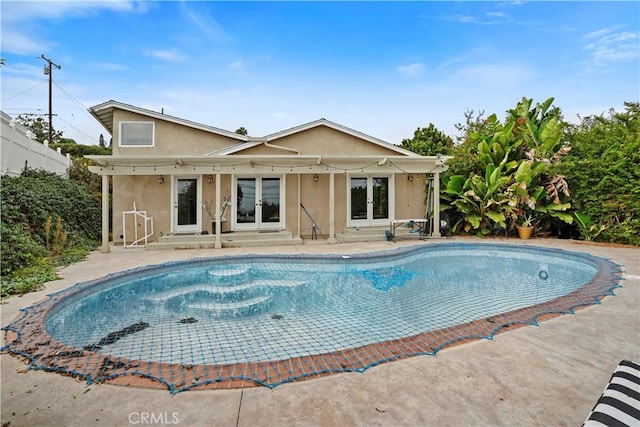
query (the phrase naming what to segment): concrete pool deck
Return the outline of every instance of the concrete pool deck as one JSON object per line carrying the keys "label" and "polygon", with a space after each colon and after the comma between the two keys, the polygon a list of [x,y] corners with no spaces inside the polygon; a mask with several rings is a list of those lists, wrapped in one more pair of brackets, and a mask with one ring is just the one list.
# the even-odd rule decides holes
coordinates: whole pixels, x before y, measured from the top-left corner
{"label": "concrete pool deck", "polygon": [[[496,335],[493,341],[486,340],[445,348],[435,356],[418,356],[373,367],[363,373],[345,373],[282,385],[273,389],[254,387],[246,389],[191,391],[173,395],[166,391],[99,384],[93,385],[54,373],[26,370],[26,365],[17,358],[1,354],[1,418],[3,426],[35,426],[220,425],[224,426],[345,425],[457,425],[473,426],[496,425],[582,425],[617,365],[623,359],[640,360],[640,248],[601,246],[556,239],[535,239],[528,241],[510,239],[499,242],[565,249],[608,258],[624,265],[623,287],[615,290],[617,296],[604,298],[601,305],[594,305],[541,323],[539,327],[527,326]],[[246,248],[157,251],[115,248],[110,254],[92,253],[87,260],[67,267],[60,272],[61,280],[48,283],[44,290],[9,299],[0,306],[2,327],[20,315],[20,309],[45,298],[46,294],[110,273],[138,266],[182,259],[248,253]],[[425,242],[412,240],[337,245],[313,244],[253,249],[251,253],[337,253],[344,254],[391,249],[401,246],[451,241],[486,242],[473,238],[453,238]]]}

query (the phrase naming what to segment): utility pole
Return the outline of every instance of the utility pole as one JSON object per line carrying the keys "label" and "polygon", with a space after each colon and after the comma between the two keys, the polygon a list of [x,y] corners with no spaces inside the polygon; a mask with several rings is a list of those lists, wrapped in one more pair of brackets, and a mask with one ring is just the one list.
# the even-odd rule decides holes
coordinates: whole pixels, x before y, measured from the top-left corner
{"label": "utility pole", "polygon": [[49,143],[53,143],[53,131],[52,118],[53,114],[52,109],[52,80],[53,71],[52,66],[57,68],[59,71],[61,68],[61,66],[56,64],[50,59],[47,58],[43,55],[40,57],[48,63],[44,68],[44,74],[49,76],[49,112],[48,114],[49,118],[48,139]]}

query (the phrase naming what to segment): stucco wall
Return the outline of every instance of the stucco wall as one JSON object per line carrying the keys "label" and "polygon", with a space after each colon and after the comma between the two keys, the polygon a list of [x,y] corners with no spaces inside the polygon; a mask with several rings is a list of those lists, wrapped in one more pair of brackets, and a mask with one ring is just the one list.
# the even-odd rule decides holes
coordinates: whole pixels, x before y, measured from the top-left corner
{"label": "stucco wall", "polygon": [[[114,155],[200,155],[238,144],[238,140],[182,125],[155,119],[122,110],[114,110]],[[138,210],[144,210],[154,218],[155,234],[150,240],[155,241],[160,235],[172,233],[171,214],[174,208],[171,199],[173,180],[172,176],[165,176],[164,183],[158,184],[158,174],[146,176],[114,176],[113,181],[115,192],[113,198],[113,241],[122,244],[123,227],[122,212],[132,210],[134,201]],[[329,174],[319,174],[317,183],[312,173],[299,175],[301,192],[298,192],[298,174],[285,175],[285,228],[296,236],[310,237],[312,232],[312,223],[298,205],[301,201],[322,230],[323,235],[328,235],[330,230],[329,189]],[[301,132],[274,140],[269,143],[300,151],[301,155],[374,156],[398,155],[394,150],[325,126],[319,126]],[[398,174],[394,175],[393,183],[395,195],[394,218],[422,218],[425,213],[425,175],[413,175],[412,181],[408,180],[408,175]],[[155,121],[155,146],[151,148],[119,146],[119,121]],[[347,216],[348,174],[335,173],[335,233],[341,233],[348,223]],[[202,201],[209,204],[215,214],[215,174],[211,174],[212,182],[208,182],[208,174],[201,175]],[[251,156],[264,154],[277,155],[290,155],[296,152],[259,145],[236,154]],[[233,194],[231,175],[221,175],[221,201],[224,196]],[[225,215],[227,222],[222,225],[222,232],[231,230],[233,219],[233,206],[230,206]],[[201,230],[211,232],[211,219],[203,207]],[[133,235],[134,223],[131,219],[127,227],[128,237]]]}
{"label": "stucco wall", "polygon": [[[325,126],[318,126],[308,130],[271,141],[270,144],[297,150],[304,155],[398,155],[398,153],[387,148],[361,139]],[[259,145],[238,153],[243,155],[290,154],[297,154],[286,150],[274,149],[264,145]]]}
{"label": "stucco wall", "polygon": [[[168,234],[170,222],[170,178],[166,177],[164,184],[158,184],[157,176],[113,176],[113,183],[114,192],[113,197],[113,241],[122,243],[123,228],[122,211],[132,211],[134,201],[138,211],[146,211],[148,216],[154,217],[155,234],[150,241],[155,241],[160,233]],[[127,216],[127,238],[128,244],[133,240],[134,224],[132,216]],[[142,236],[142,228],[138,228],[138,234]],[[143,224],[138,219],[138,225]]]}
{"label": "stucco wall", "polygon": [[[190,127],[155,119],[126,111],[114,110],[113,155],[165,155],[169,154],[184,155],[201,155],[240,143],[241,141]],[[119,121],[139,121],[155,123],[155,147],[120,147],[119,142]]]}
{"label": "stucco wall", "polygon": [[[426,174],[396,174],[395,179],[396,205],[396,210],[395,215],[396,219],[424,218],[426,211],[425,198],[426,200]],[[412,178],[411,182],[408,177]]]}
{"label": "stucco wall", "polygon": [[[156,241],[161,234],[169,234],[171,230],[171,194],[172,176],[165,176],[165,182],[159,185],[157,175],[148,176],[113,176],[114,188],[118,189],[113,196],[113,242],[122,243],[123,228],[122,223],[122,212],[133,210],[134,201],[138,210],[144,211],[154,219],[155,234],[149,241]],[[413,175],[413,181],[408,180],[408,175],[396,174],[394,179],[395,199],[395,219],[422,218],[425,214],[425,174]],[[329,205],[329,174],[318,174],[318,182],[314,182],[312,174],[300,174],[301,187],[300,200],[320,227],[323,235],[328,235],[330,218]],[[296,236],[298,232],[298,215],[300,215],[300,234],[304,237],[312,236],[312,223],[304,212],[298,209],[298,175],[292,174],[285,177],[286,222],[285,228]],[[340,234],[347,225],[347,178],[345,174],[335,174],[335,232]],[[212,182],[208,183],[208,175],[202,175],[202,201],[210,204],[215,214],[215,175],[212,175]],[[221,175],[221,200],[232,192],[230,175]],[[222,232],[231,231],[233,210],[230,206],[225,215],[227,223],[222,224]],[[211,219],[203,207],[202,216],[202,229],[211,232]],[[133,218],[128,216],[127,235],[129,244],[133,236]],[[137,221],[140,227],[138,233],[142,236],[142,221]]]}

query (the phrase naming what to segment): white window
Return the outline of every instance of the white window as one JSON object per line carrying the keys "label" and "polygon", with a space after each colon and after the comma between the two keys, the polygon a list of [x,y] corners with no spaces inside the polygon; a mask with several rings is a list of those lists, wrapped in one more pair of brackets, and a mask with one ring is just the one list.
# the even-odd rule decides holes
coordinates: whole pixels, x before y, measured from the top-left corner
{"label": "white window", "polygon": [[155,133],[154,122],[138,122],[126,121],[124,122],[120,122],[120,138],[119,145],[121,146],[134,147],[138,146],[149,147],[154,147],[154,135]]}

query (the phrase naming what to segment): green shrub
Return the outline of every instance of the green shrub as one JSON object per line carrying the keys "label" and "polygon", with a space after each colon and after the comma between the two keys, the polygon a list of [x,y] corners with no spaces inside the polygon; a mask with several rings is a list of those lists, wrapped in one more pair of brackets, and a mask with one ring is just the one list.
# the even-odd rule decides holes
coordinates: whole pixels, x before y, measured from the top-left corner
{"label": "green shrub", "polygon": [[19,223],[28,224],[33,237],[43,243],[45,242],[44,227],[49,217],[61,217],[67,231],[71,233],[78,233],[91,239],[98,240],[101,235],[101,212],[100,205],[94,196],[82,183],[72,180],[66,179],[51,173],[39,170],[27,170],[19,177],[2,177],[2,221],[8,223]]}
{"label": "green shrub", "polygon": [[581,123],[569,128],[568,136],[572,149],[562,164],[558,168],[558,172],[566,176],[571,188],[575,209],[590,218],[591,224],[600,233],[592,240],[640,246],[640,148],[640,103],[625,103],[626,111],[621,114],[611,110],[607,116],[592,116],[584,118]]}
{"label": "green shrub", "polygon": [[45,251],[42,245],[35,241],[32,237],[28,229],[24,224],[16,223],[5,223],[3,220],[0,225],[1,241],[0,245],[2,256],[0,259],[0,272],[2,276],[8,275],[23,267],[31,264],[44,255]]}
{"label": "green shrub", "polygon": [[20,177],[2,177],[1,188],[1,244],[2,256],[0,268],[3,296],[13,293],[22,293],[35,288],[45,281],[56,279],[56,267],[80,260],[95,246],[101,235],[101,211],[99,199],[82,181],[67,179],[42,170],[25,170]]}

